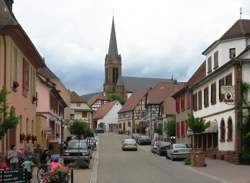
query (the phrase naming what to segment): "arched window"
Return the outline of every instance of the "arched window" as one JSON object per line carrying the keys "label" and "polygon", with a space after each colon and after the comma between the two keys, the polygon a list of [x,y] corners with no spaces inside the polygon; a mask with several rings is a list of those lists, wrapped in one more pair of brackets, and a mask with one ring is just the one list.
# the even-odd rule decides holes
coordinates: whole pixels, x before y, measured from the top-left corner
{"label": "arched window", "polygon": [[220,125],[220,140],[221,142],[225,142],[225,124],[224,119],[222,119]]}
{"label": "arched window", "polygon": [[233,128],[232,119],[230,116],[227,123],[228,132],[227,135],[227,141],[232,141],[233,132]]}

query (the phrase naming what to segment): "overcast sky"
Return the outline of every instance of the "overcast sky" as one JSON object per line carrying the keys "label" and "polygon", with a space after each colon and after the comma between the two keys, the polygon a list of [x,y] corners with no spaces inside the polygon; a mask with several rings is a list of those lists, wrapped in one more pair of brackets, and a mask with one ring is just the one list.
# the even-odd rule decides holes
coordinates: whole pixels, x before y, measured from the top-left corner
{"label": "overcast sky", "polygon": [[75,90],[80,94],[99,91],[103,89],[104,71],[104,59],[108,49],[111,28],[112,14],[114,8],[116,32],[119,52],[122,56],[123,71],[123,75],[130,76],[153,77],[170,78],[173,73],[174,78],[182,81],[186,81],[202,62],[204,58],[201,53],[205,49],[216,39],[218,39],[240,16],[239,10],[241,6],[243,10],[243,18],[250,18],[250,0],[69,0],[15,0],[14,7],[14,12],[17,18],[32,40],[42,55],[46,59],[46,63],[56,75],[58,75],[68,88]]}

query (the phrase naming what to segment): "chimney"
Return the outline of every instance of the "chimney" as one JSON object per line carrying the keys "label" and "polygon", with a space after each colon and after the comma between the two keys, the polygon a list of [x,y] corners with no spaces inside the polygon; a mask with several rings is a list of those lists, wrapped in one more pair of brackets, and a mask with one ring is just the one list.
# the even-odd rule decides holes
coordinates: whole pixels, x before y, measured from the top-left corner
{"label": "chimney", "polygon": [[14,0],[4,0],[10,11],[12,11],[12,6],[14,2]]}

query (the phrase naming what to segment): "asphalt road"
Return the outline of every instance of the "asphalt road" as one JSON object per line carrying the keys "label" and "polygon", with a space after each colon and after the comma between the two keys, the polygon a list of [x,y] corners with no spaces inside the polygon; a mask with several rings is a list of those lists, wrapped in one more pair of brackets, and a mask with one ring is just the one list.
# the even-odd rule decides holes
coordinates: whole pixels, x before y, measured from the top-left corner
{"label": "asphalt road", "polygon": [[122,136],[113,134],[106,134],[102,135],[99,135],[99,164],[97,174],[97,183],[216,183],[220,181],[213,179],[213,177],[206,176],[193,171],[181,162],[173,162],[170,160],[168,160],[164,157],[160,157],[154,154],[149,151],[149,147],[139,147],[139,151],[127,151],[123,152],[121,149],[121,142]]}

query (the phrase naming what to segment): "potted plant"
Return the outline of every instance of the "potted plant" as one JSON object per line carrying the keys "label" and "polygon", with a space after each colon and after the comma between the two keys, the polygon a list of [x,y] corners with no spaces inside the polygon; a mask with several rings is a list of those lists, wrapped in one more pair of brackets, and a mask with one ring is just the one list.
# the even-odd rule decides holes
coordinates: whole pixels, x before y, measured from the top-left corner
{"label": "potted plant", "polygon": [[59,168],[49,173],[48,178],[49,182],[52,183],[64,183],[68,182],[68,170],[64,168]]}

